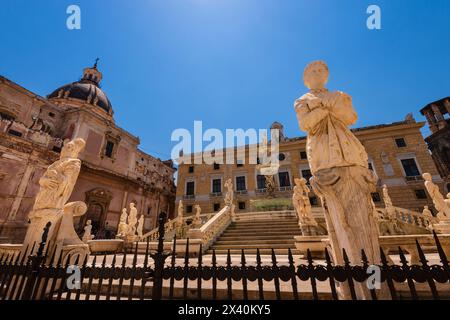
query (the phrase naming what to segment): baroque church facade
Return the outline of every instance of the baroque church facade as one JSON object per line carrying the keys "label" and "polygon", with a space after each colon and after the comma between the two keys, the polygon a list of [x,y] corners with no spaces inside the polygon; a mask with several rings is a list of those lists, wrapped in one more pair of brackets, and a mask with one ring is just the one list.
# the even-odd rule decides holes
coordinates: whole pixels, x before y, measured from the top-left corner
{"label": "baroque church facade", "polygon": [[94,234],[99,238],[106,237],[114,237],[122,209],[134,202],[140,214],[144,214],[145,220],[144,230],[150,230],[156,225],[157,212],[164,211],[169,213],[169,217],[173,216],[175,197],[175,186],[173,176],[176,170],[171,160],[163,161],[139,150],[140,139],[115,124],[112,105],[100,86],[103,74],[97,69],[97,62],[92,68],[85,68],[81,80],[69,84],[57,89],[45,98],[34,93],[6,78],[0,77],[0,240],[19,242],[23,240],[28,223],[28,216],[39,188],[39,179],[50,164],[58,159],[64,141],[82,137],[86,142],[86,147],[80,155],[82,162],[81,172],[70,201],[84,201],[88,207],[87,213],[76,221],[76,226],[81,232],[87,220],[91,220]]}

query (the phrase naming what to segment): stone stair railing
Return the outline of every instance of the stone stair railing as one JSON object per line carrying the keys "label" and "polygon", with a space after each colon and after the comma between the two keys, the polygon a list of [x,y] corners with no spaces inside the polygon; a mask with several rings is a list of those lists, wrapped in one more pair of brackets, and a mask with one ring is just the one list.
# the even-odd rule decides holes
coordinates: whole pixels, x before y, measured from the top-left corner
{"label": "stone stair railing", "polygon": [[[175,218],[171,220],[169,219],[165,224],[165,240],[172,240],[176,234],[178,238],[185,238],[190,229],[192,229],[192,226],[185,223],[188,221],[194,219],[195,215],[190,215],[192,216],[183,217],[183,223],[179,224],[179,219]],[[143,235],[140,241],[146,242],[148,238],[150,242],[158,240],[159,236],[159,231],[157,227]],[[203,225],[216,214],[210,213],[207,213],[199,215]]]}
{"label": "stone stair railing", "polygon": [[[421,213],[417,212],[407,209],[399,207],[393,207],[395,210],[395,217],[398,221],[415,226],[421,228],[429,229],[432,224],[437,222],[437,218],[433,217],[429,217]],[[377,213],[378,211],[379,216],[385,219],[389,219],[389,216],[385,208],[377,208]]]}
{"label": "stone stair railing", "polygon": [[204,251],[208,249],[212,244],[222,233],[231,223],[233,218],[231,206],[226,206],[216,214],[203,225],[199,228],[195,229],[190,229],[187,235],[188,239],[200,239],[203,247]]}

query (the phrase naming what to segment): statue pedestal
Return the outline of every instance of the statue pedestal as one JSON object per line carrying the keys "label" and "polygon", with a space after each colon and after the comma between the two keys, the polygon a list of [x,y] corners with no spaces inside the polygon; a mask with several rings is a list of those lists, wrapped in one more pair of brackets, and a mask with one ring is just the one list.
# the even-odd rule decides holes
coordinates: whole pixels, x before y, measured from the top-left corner
{"label": "statue pedestal", "polygon": [[328,238],[328,235],[321,236],[294,236],[295,241],[295,245],[296,249],[300,251],[300,253],[306,257],[308,248],[309,249],[313,258],[324,259],[325,255],[326,242],[322,241]]}
{"label": "statue pedestal", "polygon": [[320,234],[317,223],[299,223],[300,228],[303,236],[319,236]]}

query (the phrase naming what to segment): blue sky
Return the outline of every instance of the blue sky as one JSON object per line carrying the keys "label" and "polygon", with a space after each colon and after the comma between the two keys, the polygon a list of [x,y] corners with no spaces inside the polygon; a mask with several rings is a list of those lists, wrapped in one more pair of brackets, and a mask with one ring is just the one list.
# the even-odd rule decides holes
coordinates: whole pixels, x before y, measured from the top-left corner
{"label": "blue sky", "polygon": [[[331,73],[329,88],[342,90],[352,95],[355,107],[359,115],[358,127],[402,120],[409,111],[422,120],[418,110],[427,103],[450,95],[450,0],[421,1],[405,0],[322,0],[101,0],[78,1],[53,0],[39,1],[15,0],[0,3],[0,74],[43,96],[64,84],[78,80],[84,67],[92,65],[96,56],[101,58],[99,68],[105,76],[101,86],[112,102],[117,124],[141,138],[141,148],[157,157],[168,158],[175,143],[170,141],[171,132],[177,128],[192,129],[194,120],[202,120],[204,128],[267,128],[274,121],[283,122],[288,137],[304,135],[298,128],[292,102],[306,91],[301,80],[303,69],[308,62],[319,59],[327,61]],[[366,9],[371,4],[380,5],[382,12],[382,30],[372,31],[366,28]],[[82,29],[70,31],[66,27],[66,8],[71,4],[80,5],[82,12]]]}

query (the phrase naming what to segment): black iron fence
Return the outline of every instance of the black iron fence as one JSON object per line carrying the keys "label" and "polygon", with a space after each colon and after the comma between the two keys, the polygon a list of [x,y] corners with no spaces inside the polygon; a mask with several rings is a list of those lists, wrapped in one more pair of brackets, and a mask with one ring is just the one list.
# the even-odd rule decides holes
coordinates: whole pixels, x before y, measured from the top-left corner
{"label": "black iron fence", "polygon": [[[45,251],[49,224],[44,231],[42,241],[36,254],[31,256],[21,255],[0,255],[0,300],[66,300],[177,299],[271,299],[335,299],[342,299],[342,287],[348,288],[348,299],[359,300],[358,286],[366,285],[372,274],[373,266],[370,266],[363,250],[360,265],[351,265],[345,251],[343,253],[345,265],[334,265],[327,250],[325,250],[325,260],[316,264],[308,250],[305,264],[296,264],[293,253],[288,249],[287,256],[276,255],[273,249],[270,257],[263,256],[258,252],[250,257],[243,249],[239,257],[232,257],[229,251],[225,257],[216,255],[214,250],[210,256],[203,255],[201,247],[197,256],[193,259],[189,251],[190,247],[188,239],[184,251],[184,258],[177,258],[177,242],[175,238],[170,252],[164,252],[164,224],[166,217],[163,212],[159,218],[159,238],[157,250],[151,252],[149,242],[146,243],[145,254],[138,254],[138,242],[133,246],[133,250],[122,254],[88,257],[81,261],[77,258],[73,266],[48,256]],[[430,265],[420,244],[416,241],[421,264],[410,266],[404,252],[399,248],[399,265],[390,263],[385,253],[381,248],[381,264],[376,267],[380,272],[379,280],[389,293],[388,299],[444,299],[450,297],[450,272],[449,263],[437,235],[433,234],[435,241],[440,264]],[[369,287],[370,299],[380,299],[379,290]]]}

